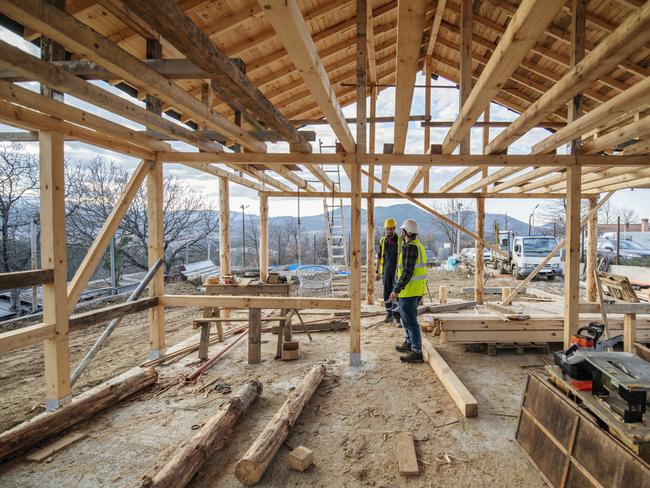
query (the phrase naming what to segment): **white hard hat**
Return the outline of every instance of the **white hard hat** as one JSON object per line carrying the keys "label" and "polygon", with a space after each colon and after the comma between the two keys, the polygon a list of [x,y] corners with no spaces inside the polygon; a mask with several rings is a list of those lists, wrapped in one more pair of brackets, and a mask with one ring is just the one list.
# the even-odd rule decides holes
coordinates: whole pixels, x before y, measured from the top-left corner
{"label": "white hard hat", "polygon": [[412,219],[406,219],[402,224],[400,228],[404,230],[409,234],[417,234],[418,232],[418,226],[416,221]]}

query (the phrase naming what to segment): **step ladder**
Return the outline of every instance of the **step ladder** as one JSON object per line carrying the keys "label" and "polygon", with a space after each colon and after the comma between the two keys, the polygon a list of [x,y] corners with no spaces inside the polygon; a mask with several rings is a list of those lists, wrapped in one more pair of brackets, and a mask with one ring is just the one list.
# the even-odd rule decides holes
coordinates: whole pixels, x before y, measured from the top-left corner
{"label": "step ladder", "polygon": [[[350,286],[350,273],[344,209],[342,198],[336,198],[333,193],[332,197],[323,199],[325,226],[325,231],[327,247],[328,266],[332,268],[336,274],[332,280],[332,295],[344,297],[349,296]],[[326,169],[321,165],[321,169],[328,174],[333,182],[334,192],[339,192],[341,188],[341,182],[340,165],[333,169]],[[334,148],[337,146],[325,146],[319,138],[319,148],[322,154],[324,148]],[[344,279],[339,278],[341,272],[343,272]]]}

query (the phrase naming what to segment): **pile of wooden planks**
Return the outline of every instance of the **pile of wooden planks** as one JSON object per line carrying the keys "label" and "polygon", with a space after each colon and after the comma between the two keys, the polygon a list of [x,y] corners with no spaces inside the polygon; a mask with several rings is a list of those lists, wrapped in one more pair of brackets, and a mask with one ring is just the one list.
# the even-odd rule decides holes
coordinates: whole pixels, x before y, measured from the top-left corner
{"label": "pile of wooden planks", "polygon": [[[435,317],[434,325],[440,328],[440,338],[442,343],[498,343],[529,342],[539,343],[552,342],[562,342],[564,325],[562,316],[542,316],[532,317],[525,320],[506,322],[493,316],[449,314]],[[650,342],[650,318],[637,318],[636,325],[636,341],[642,343]],[[623,334],[623,318],[609,317],[609,336]],[[579,324],[582,326],[599,319],[582,317]]]}
{"label": "pile of wooden planks", "polygon": [[636,303],[640,301],[630,282],[626,276],[612,274],[600,271],[598,275],[602,284],[605,288],[606,294],[625,301]]}

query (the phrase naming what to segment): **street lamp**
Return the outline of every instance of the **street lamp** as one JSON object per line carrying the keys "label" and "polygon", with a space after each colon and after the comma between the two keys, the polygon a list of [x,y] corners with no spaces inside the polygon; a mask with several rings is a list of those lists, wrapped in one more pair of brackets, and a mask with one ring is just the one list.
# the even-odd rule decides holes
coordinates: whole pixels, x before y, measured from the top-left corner
{"label": "street lamp", "polygon": [[249,207],[249,205],[245,205],[243,204],[239,206],[242,210],[242,257],[243,255],[242,264],[242,271],[245,267],[246,261],[246,247],[245,236],[246,238],[245,231],[245,209]]}
{"label": "street lamp", "polygon": [[[530,235],[534,235],[535,227],[535,223],[534,219],[535,211],[539,206],[539,202],[534,208],[532,212],[529,216],[529,230],[528,234]],[[532,233],[531,231],[532,228]]]}
{"label": "street lamp", "polygon": [[458,228],[457,229],[457,254],[460,254],[460,226],[461,220],[460,215],[462,206],[463,206],[462,202],[458,202],[457,219]]}

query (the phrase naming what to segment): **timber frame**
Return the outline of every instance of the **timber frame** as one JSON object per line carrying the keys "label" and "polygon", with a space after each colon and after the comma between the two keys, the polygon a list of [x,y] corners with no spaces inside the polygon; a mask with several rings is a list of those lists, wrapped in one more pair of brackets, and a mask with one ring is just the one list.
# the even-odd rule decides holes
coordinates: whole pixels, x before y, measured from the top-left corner
{"label": "timber frame", "polygon": [[[590,200],[588,269],[595,269],[595,213],[602,193],[650,186],[650,1],[615,0],[617,9],[601,8],[605,1],[517,0],[453,1],[337,0],[267,0],[243,2],[240,9],[222,9],[210,0],[92,1],[0,0],[0,11],[7,26],[28,40],[49,39],[39,58],[0,40],[0,121],[28,133],[1,133],[2,140],[38,140],[40,149],[42,270],[0,276],[0,289],[43,283],[44,323],[0,335],[0,353],[44,341],[47,408],[56,409],[70,397],[69,331],[94,319],[70,314],[138,189],[146,184],[150,267],[163,257],[162,190],[164,167],[178,162],[219,179],[221,231],[220,268],[230,275],[229,225],[229,184],[237,184],[258,192],[260,199],[261,277],[268,275],[268,200],[294,196],[319,198],[334,195],[351,200],[351,286],[349,299],[166,296],[162,270],[152,279],[147,299],[93,315],[98,320],[148,308],[151,358],[165,353],[165,306],[221,306],[253,308],[315,308],[351,310],[350,361],[355,366],[361,362],[361,199],[366,199],[370,213],[377,198],[404,198],[444,220],[419,200],[427,198],[474,198],[481,213],[476,219],[482,229],[485,199],[555,198],[568,200],[566,251],[569,283],[576,284],[581,198]],[[67,283],[63,183],[64,143],[73,139],[141,160],[71,283]],[[455,120],[431,121],[430,102],[437,87],[431,76],[441,76],[459,85],[459,115]],[[301,125],[328,124],[340,142],[341,152],[315,155]],[[545,127],[550,133],[526,154],[508,154],[508,148],[533,127]],[[144,127],[136,130],[65,103],[64,93]],[[426,115],[410,115],[417,70],[426,72]],[[580,309],[575,285],[565,295],[565,340],[573,332]],[[394,143],[388,155],[376,152],[376,123],[394,123]],[[376,116],[378,92],[395,84],[397,109],[391,116]],[[424,142],[421,154],[404,154],[410,121],[424,125]],[[457,168],[458,173],[438,188],[431,188],[431,167]],[[345,170],[350,191],[337,190],[324,168],[340,165]],[[490,122],[490,103],[501,104],[517,114],[512,122]],[[391,168],[411,167],[413,177],[403,189],[391,182]],[[483,128],[482,154],[469,154],[471,128]],[[431,127],[449,127],[442,145],[431,144]],[[287,141],[290,153],[267,153],[268,141]],[[135,97],[123,97],[90,80],[105,80]],[[493,247],[482,234],[459,227],[481,246]],[[16,84],[22,81],[40,82],[41,94]],[[356,102],[357,118],[345,118],[342,108]],[[175,151],[170,141],[189,143],[195,151]],[[365,252],[368,271],[374,268],[371,242]],[[556,148],[571,142],[570,154],[555,154]],[[482,301],[482,280],[476,279],[476,302]],[[374,236],[374,221],[369,218],[365,233]],[[367,300],[372,303],[372,279],[367,280]],[[504,128],[491,140],[489,126]],[[588,284],[588,298],[595,300],[593,283]],[[350,130],[349,122],[356,122],[356,135]]]}

